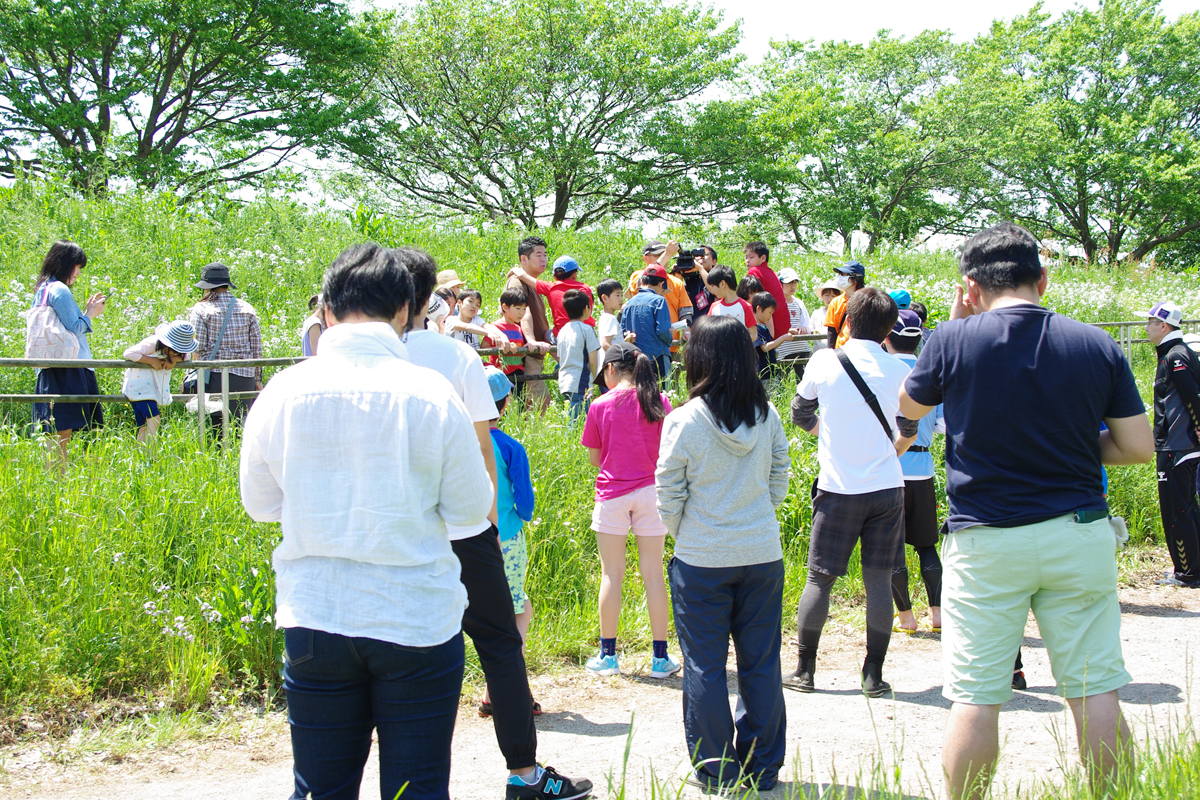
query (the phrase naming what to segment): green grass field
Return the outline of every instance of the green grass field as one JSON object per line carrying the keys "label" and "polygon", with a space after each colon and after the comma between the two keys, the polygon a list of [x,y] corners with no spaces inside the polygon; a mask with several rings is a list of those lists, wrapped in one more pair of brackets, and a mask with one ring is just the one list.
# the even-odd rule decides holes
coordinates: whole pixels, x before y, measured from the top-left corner
{"label": "green grass field", "polygon": [[[273,630],[271,551],[279,537],[278,526],[254,524],[241,509],[237,485],[237,443],[201,451],[192,418],[170,409],[156,455],[151,456],[133,441],[132,413],[112,405],[106,430],[74,440],[71,465],[64,477],[46,471],[41,443],[25,436],[28,406],[0,405],[0,504],[0,739],[29,713],[68,727],[98,699],[119,699],[183,710],[272,695],[277,687],[281,639]],[[298,328],[324,269],[342,247],[364,239],[422,246],[484,293],[486,314],[492,306],[523,231],[430,230],[360,212],[309,210],[279,199],[180,209],[169,198],[133,195],[101,202],[73,199],[44,184],[22,183],[0,192],[0,357],[22,355],[24,310],[42,256],[53,239],[66,236],[81,242],[91,259],[75,295],[107,290],[113,297],[91,340],[96,358],[113,358],[161,320],[180,317],[200,294],[191,287],[202,264],[217,259],[230,264],[241,294],[259,309],[268,356],[299,355]],[[595,475],[561,407],[542,417],[507,415],[503,426],[530,451],[538,509],[528,531],[530,553],[529,592],[536,608],[528,655],[533,670],[578,663],[596,645],[599,570],[590,520]],[[1082,320],[1127,319],[1159,297],[1173,297],[1194,315],[1200,282],[1195,275],[1054,268],[1047,305]],[[788,572],[785,602],[793,608],[802,587],[809,521],[808,490],[817,470],[815,440],[788,425],[793,455],[792,490],[780,513]],[[957,278],[953,254],[887,253],[868,261],[872,283],[888,288],[907,288],[942,318]],[[623,279],[638,264],[642,235],[634,230],[581,233],[549,232],[551,255],[574,254],[591,284],[610,274]],[[1136,545],[1121,558],[1133,570],[1160,535],[1153,471],[1144,466],[1111,470],[1111,505],[1129,520]],[[648,651],[650,636],[635,569],[630,568],[621,633],[622,648]],[[838,259],[779,250],[772,263],[797,269],[807,287],[822,282]],[[862,584],[854,564],[837,589],[837,614],[849,621],[861,617]],[[2,369],[0,392],[32,392],[32,371]],[[1153,354],[1143,345],[1133,363],[1145,398],[1153,368]],[[719,252],[741,273],[740,240],[714,239]],[[121,375],[113,370],[101,376],[101,390],[116,393]],[[790,385],[773,398],[786,420]]]}

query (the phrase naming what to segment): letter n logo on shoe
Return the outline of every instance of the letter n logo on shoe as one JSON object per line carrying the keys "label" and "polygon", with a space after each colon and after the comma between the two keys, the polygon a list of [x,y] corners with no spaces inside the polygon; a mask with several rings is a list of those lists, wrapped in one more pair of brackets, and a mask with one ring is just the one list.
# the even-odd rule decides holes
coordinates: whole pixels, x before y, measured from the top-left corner
{"label": "letter n logo on shoe", "polygon": [[562,780],[547,779],[546,784],[546,793],[556,796],[561,794],[563,784]]}

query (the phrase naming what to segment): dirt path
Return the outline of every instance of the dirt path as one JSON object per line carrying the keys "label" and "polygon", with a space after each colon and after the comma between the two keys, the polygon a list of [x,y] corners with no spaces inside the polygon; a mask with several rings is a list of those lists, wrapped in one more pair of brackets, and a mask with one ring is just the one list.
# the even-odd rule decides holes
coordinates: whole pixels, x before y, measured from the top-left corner
{"label": "dirt path", "polygon": [[[859,775],[873,763],[902,764],[904,790],[911,796],[935,798],[940,794],[939,756],[948,702],[941,697],[940,644],[934,635],[894,636],[885,675],[896,688],[895,701],[866,701],[857,688],[863,638],[834,621],[827,626],[818,673],[818,694],[787,693],[789,761],[779,788],[763,797],[789,797],[802,787],[831,782],[852,786],[870,782]],[[245,800],[278,800],[292,790],[290,752],[285,721],[277,713],[236,741],[188,743],[167,749],[136,752],[119,760],[101,757],[62,765],[50,763],[37,748],[9,748],[3,755],[0,785],[8,797],[124,800],[211,797]],[[631,717],[635,720],[626,796],[648,798],[652,778],[678,787],[685,757],[679,680],[656,681],[633,674],[607,680],[570,672],[534,679],[534,693],[547,711],[539,720],[539,758],[566,773],[591,777],[603,798],[610,773],[619,781]],[[1200,592],[1154,588],[1122,591],[1124,654],[1134,682],[1119,693],[1137,737],[1166,733],[1172,721],[1196,714],[1198,702],[1191,691],[1192,643],[1200,639]],[[1006,705],[1001,724],[1003,754],[997,779],[1010,791],[1056,777],[1063,759],[1075,762],[1074,736],[1064,705],[1054,694],[1048,662],[1035,624],[1030,620],[1024,650],[1029,688]],[[451,795],[466,800],[499,797],[505,772],[490,721],[480,719],[464,704],[456,729]],[[374,797],[378,766],[373,755],[364,782],[363,797]],[[794,660],[794,642],[786,642],[784,663],[789,670]],[[701,796],[689,787],[684,797]]]}

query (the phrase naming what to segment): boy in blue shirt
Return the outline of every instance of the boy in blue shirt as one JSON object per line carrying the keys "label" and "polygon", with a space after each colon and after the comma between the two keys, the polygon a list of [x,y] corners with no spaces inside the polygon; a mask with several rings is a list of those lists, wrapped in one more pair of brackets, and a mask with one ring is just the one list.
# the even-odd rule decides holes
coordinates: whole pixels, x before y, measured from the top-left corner
{"label": "boy in blue shirt", "polygon": [[[941,589],[942,567],[937,548],[939,536],[933,458],[929,450],[935,433],[945,433],[945,426],[941,405],[920,420],[916,438],[910,448],[899,458],[905,481],[905,542],[916,550],[920,561],[921,575],[925,585],[930,609],[930,629],[937,634],[941,631]],[[891,333],[884,342],[885,349],[911,367],[918,361],[915,352],[923,341],[920,317],[913,310],[901,309]],[[905,550],[901,547],[892,578],[892,593],[897,612],[893,630],[908,634],[914,633],[919,626],[913,611],[908,586],[909,576],[905,559]]]}
{"label": "boy in blue shirt", "polygon": [[660,381],[665,381],[671,372],[670,345],[672,338],[670,311],[664,295],[667,287],[667,273],[663,267],[652,264],[644,269],[641,277],[639,290],[625,305],[620,318],[624,329],[634,335],[633,341],[640,350],[654,361]]}
{"label": "boy in blue shirt", "polygon": [[751,297],[750,304],[756,321],[755,346],[758,357],[758,373],[769,393],[777,360],[777,348],[783,343],[791,340],[795,332],[791,330],[784,331],[779,337],[772,337],[771,326],[777,307],[777,301],[769,292],[761,291]]}

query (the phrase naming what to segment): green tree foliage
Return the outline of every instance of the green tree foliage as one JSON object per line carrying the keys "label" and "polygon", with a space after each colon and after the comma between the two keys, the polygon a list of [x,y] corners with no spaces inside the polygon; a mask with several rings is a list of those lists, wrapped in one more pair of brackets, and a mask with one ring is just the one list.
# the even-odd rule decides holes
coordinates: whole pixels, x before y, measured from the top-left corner
{"label": "green tree foliage", "polygon": [[991,175],[987,188],[995,212],[1025,224],[1045,238],[1079,248],[1088,262],[1138,261],[1160,245],[1196,240],[1200,231],[1200,16],[1192,12],[1168,23],[1149,0],[1104,0],[1098,10],[1077,9],[1052,22],[1037,8],[1009,23],[998,23],[963,54],[959,85],[948,99],[962,125],[955,135],[980,147]]}
{"label": "green tree foliage", "polygon": [[404,197],[438,213],[517,223],[584,226],[610,217],[699,213],[699,196],[691,185],[700,171],[729,161],[722,137],[712,135],[732,108],[728,103],[705,108],[685,102],[733,74],[739,58],[732,54],[740,35],[736,24],[721,30],[718,14],[658,0],[427,0],[416,5],[393,31],[391,59],[373,87],[386,112],[349,129],[344,143],[355,163]]}
{"label": "green tree foliage", "polygon": [[103,191],[112,177],[130,178],[142,187],[180,186],[195,192],[221,183],[250,181],[269,172],[300,147],[319,146],[327,131],[344,123],[353,99],[339,88],[360,86],[373,56],[373,47],[339,0],[72,0],[0,0],[0,144],[11,159],[21,146],[36,150],[43,165],[64,169],[81,190]]}
{"label": "green tree foliage", "polygon": [[907,41],[883,31],[866,46],[844,42],[778,44],[759,72],[763,93],[749,101],[760,108],[756,121],[761,157],[750,163],[749,177],[762,188],[756,216],[769,225],[772,221],[805,247],[810,235],[840,235],[847,255],[855,231],[868,235],[868,255],[882,242],[910,243],[923,232],[947,229],[978,210],[977,200],[965,192],[961,198],[948,194],[970,170],[972,151],[947,137],[934,98],[952,75],[954,47],[944,32],[927,31]]}

